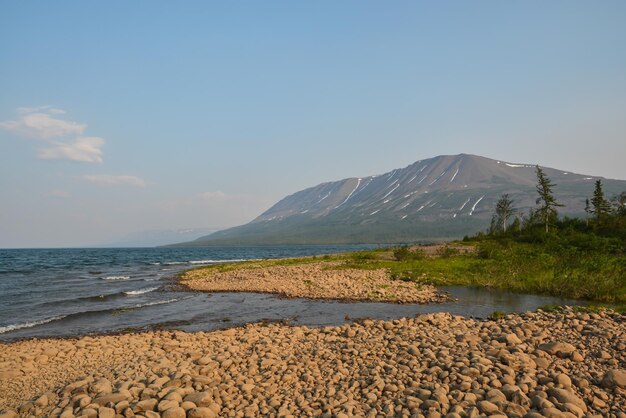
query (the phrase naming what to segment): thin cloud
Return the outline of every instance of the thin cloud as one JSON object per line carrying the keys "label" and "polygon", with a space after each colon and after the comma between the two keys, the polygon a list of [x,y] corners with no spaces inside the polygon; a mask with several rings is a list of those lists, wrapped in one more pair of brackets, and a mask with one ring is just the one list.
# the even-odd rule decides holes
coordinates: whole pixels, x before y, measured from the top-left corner
{"label": "thin cloud", "polygon": [[43,112],[51,114],[64,114],[67,112],[61,109],[55,108],[49,105],[44,106],[32,107],[18,107],[16,110],[18,114],[25,114],[32,113]]}
{"label": "thin cloud", "polygon": [[[44,140],[74,135],[81,135],[88,125],[58,118],[52,113],[39,111],[37,108],[19,108],[17,113],[21,113],[20,117],[16,120],[11,120],[0,122],[0,126],[6,130],[13,133],[26,138]],[[30,113],[23,113],[28,110]]]}
{"label": "thin cloud", "polygon": [[82,178],[85,180],[100,186],[122,186],[141,187],[145,187],[148,183],[143,179],[137,176],[125,175],[84,175]]}
{"label": "thin cloud", "polygon": [[92,163],[103,163],[103,153],[101,148],[104,143],[103,138],[93,137],[79,137],[70,142],[50,142],[51,147],[41,148],[38,151],[37,158],[45,160],[67,160]]}
{"label": "thin cloud", "polygon": [[16,120],[9,120],[0,122],[0,128],[19,136],[29,139],[39,141],[44,144],[38,149],[37,155],[39,159],[50,160],[66,160],[93,163],[103,163],[102,147],[105,143],[104,139],[93,136],[82,136],[86,128],[86,124],[64,119],[59,116],[66,113],[64,110],[47,106],[38,107],[20,107],[15,110],[19,116]]}

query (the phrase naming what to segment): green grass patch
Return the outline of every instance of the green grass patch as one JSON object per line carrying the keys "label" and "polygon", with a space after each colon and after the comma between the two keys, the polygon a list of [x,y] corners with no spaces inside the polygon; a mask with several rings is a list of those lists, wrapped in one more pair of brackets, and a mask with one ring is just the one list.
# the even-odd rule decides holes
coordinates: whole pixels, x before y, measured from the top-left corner
{"label": "green grass patch", "polygon": [[489,318],[493,320],[497,320],[505,317],[506,315],[506,313],[502,311],[496,310],[490,316],[489,314]]}
{"label": "green grass patch", "polygon": [[[421,248],[397,247],[353,252],[344,254],[272,260],[251,261],[204,266],[194,270],[207,270],[221,272],[323,262],[329,262],[325,269],[387,269],[394,278],[405,281],[442,286],[460,286],[487,287],[521,293],[550,295],[567,298],[587,300],[622,311],[626,311],[626,239],[612,235],[604,236],[592,231],[581,230],[582,226],[564,220],[558,233],[545,234],[541,228],[530,228],[515,236],[511,235],[501,236],[480,234],[472,238],[465,238],[464,242],[440,247],[433,256],[428,256]],[[473,251],[459,251],[462,245],[472,246]]]}
{"label": "green grass patch", "polygon": [[186,272],[203,271],[225,272],[239,270],[257,269],[280,266],[286,266],[307,264],[316,263],[322,261],[326,262],[341,259],[343,255],[326,255],[322,256],[318,256],[295,258],[276,259],[256,260],[237,262],[220,263],[203,266],[188,270],[182,273],[183,280]]}
{"label": "green grass patch", "polygon": [[399,256],[401,260],[359,257],[346,257],[344,261],[338,268],[375,269],[387,268],[395,279],[444,286],[467,286],[486,287],[522,293],[543,294],[568,298],[590,300],[611,304],[617,306],[626,304],[626,258],[623,254],[574,246],[552,246],[543,244],[507,241],[489,241],[476,242],[477,251],[472,253],[461,253],[444,250],[435,257],[411,257]]}
{"label": "green grass patch", "polygon": [[539,307],[538,309],[540,309],[543,311],[551,313],[557,313],[562,312],[564,311],[563,306],[559,305],[552,304],[548,305],[544,305]]}

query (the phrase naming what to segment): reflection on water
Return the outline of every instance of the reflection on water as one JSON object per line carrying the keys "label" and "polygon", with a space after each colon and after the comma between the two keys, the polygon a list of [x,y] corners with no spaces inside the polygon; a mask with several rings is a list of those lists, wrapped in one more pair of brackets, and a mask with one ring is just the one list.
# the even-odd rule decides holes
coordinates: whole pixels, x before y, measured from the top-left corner
{"label": "reflection on water", "polygon": [[523,294],[519,294],[498,290],[481,288],[459,287],[444,287],[442,288],[459,301],[455,303],[447,303],[442,305],[448,312],[465,316],[482,317],[486,317],[495,311],[501,311],[507,313],[533,311],[540,307],[548,305],[558,305],[581,306],[587,305],[588,302],[570,299],[548,296]]}

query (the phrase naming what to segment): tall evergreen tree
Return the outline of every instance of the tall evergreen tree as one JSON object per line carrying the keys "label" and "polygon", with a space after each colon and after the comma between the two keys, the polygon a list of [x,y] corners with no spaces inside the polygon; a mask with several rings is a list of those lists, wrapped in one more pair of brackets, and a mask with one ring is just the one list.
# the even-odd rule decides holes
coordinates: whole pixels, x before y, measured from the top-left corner
{"label": "tall evergreen tree", "polygon": [[557,202],[553,195],[552,188],[555,186],[545,174],[541,168],[537,165],[536,168],[536,173],[538,182],[536,188],[539,196],[535,202],[539,205],[538,212],[541,221],[545,226],[546,233],[549,232],[549,224],[557,219],[557,214],[556,207],[562,207],[563,205]]}
{"label": "tall evergreen tree", "polygon": [[592,208],[591,212],[595,215],[598,225],[602,223],[607,216],[611,213],[612,208],[610,202],[605,198],[602,186],[602,182],[599,178],[595,183],[595,187],[592,199],[591,198]]}
{"label": "tall evergreen tree", "polygon": [[615,211],[618,216],[626,216],[626,191],[624,192],[623,192],[619,195],[614,197],[613,200]]}
{"label": "tall evergreen tree", "polygon": [[509,198],[509,194],[503,194],[497,202],[496,204],[495,211],[494,220],[493,220],[495,229],[500,231],[506,232],[511,217],[515,212],[516,210],[513,206],[513,200]]}

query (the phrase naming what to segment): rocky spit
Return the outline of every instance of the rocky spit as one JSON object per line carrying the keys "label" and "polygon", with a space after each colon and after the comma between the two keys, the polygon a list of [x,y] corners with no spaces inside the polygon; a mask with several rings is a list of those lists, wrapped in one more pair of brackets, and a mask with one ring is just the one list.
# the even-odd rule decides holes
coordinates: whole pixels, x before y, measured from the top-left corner
{"label": "rocky spit", "polygon": [[389,272],[384,269],[367,270],[338,268],[339,262],[318,262],[304,264],[255,268],[244,268],[221,272],[215,268],[203,268],[188,271],[182,275],[180,283],[190,289],[198,291],[217,292],[250,292],[273,293],[286,297],[320,299],[332,299],[362,301],[373,301],[399,303],[439,303],[449,300],[448,295],[438,290],[434,286],[399,280],[391,278]]}
{"label": "rocky spit", "polygon": [[72,339],[35,339],[0,345],[0,416],[105,417],[151,417],[178,418],[267,416],[272,417],[318,416],[344,418],[353,416],[372,417],[626,417],[626,316],[609,311],[589,314],[568,309],[555,313],[541,312],[512,315],[496,320],[474,320],[442,313],[388,321],[363,320],[342,326],[318,328],[297,327],[275,324],[254,324],[222,331],[190,333],[169,331]]}

